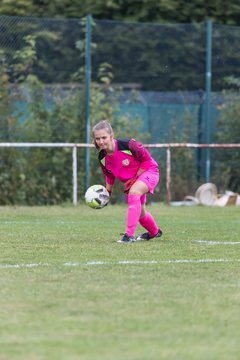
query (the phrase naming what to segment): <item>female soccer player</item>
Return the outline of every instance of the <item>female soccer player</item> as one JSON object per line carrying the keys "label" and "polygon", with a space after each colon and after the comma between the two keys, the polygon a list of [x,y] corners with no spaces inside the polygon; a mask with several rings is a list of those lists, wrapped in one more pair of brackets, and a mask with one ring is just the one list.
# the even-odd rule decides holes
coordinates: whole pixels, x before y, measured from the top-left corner
{"label": "female soccer player", "polygon": [[[94,144],[98,151],[98,157],[100,165],[106,180],[106,187],[111,196],[116,177],[124,184],[124,191],[127,196],[128,209],[126,230],[122,238],[117,242],[124,243],[131,243],[140,240],[148,240],[162,236],[162,231],[157,225],[152,215],[146,211],[146,194],[149,193],[153,194],[155,188],[159,180],[159,175],[158,164],[150,155],[150,154],[142,144],[133,139],[125,138],[121,138],[115,139],[112,127],[107,120],[102,120],[92,128],[92,133]],[[147,231],[136,238],[135,232],[139,222]]]}

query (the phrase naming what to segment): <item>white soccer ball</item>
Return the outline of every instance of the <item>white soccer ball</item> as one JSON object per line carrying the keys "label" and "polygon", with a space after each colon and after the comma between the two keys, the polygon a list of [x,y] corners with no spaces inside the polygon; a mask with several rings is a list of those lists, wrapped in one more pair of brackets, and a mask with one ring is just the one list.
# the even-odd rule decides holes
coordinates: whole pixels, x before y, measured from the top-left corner
{"label": "white soccer ball", "polygon": [[100,209],[107,205],[109,201],[109,194],[106,188],[102,185],[94,185],[90,187],[89,187],[86,192],[85,195],[85,201],[88,206],[94,209]]}

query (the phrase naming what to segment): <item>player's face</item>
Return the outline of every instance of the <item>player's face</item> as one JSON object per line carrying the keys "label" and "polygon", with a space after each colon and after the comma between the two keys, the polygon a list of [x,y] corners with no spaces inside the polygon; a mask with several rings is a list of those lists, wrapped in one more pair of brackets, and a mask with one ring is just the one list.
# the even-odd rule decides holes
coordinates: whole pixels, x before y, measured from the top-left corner
{"label": "player's face", "polygon": [[95,131],[94,135],[95,141],[100,150],[104,149],[105,150],[108,152],[113,152],[114,150],[114,146],[113,135],[108,133],[106,130],[102,129],[103,130],[99,130]]}

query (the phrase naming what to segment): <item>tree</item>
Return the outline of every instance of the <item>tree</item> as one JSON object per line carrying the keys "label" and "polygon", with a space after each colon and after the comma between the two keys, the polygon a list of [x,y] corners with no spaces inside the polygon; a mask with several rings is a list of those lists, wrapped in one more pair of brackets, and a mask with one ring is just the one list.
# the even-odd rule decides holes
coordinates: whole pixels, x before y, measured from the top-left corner
{"label": "tree", "polygon": [[[85,133],[84,88],[80,85],[85,71],[72,74],[76,82],[66,88],[60,84],[55,84],[48,90],[46,85],[33,73],[34,65],[37,59],[36,54],[37,37],[29,35],[24,38],[25,45],[14,54],[14,62],[11,66],[11,73],[16,82],[15,86],[18,97],[27,107],[20,127],[19,118],[15,112],[16,98],[9,91],[11,84],[8,74],[9,70],[5,65],[0,68],[0,114],[2,130],[0,134],[2,141],[17,141],[17,136],[23,142],[70,142],[77,143],[85,142]],[[1,149],[0,174],[0,204],[23,204],[32,205],[55,204],[70,201],[72,196],[72,154],[70,148],[58,149],[49,149],[36,148],[32,149],[24,149],[24,155],[14,149]],[[141,129],[141,119],[130,118],[121,114],[116,116],[119,92],[110,85],[113,78],[110,64],[104,63],[99,67],[98,76],[98,82],[92,83],[91,112],[92,125],[105,117],[116,124],[116,131],[121,127],[121,133],[124,137],[123,127],[126,134],[130,133],[137,134],[136,129]],[[96,163],[96,156],[92,151],[91,174],[92,181],[96,183],[102,175],[99,167]],[[83,179],[86,171],[84,164],[84,152],[78,151],[78,178]],[[79,195],[83,195],[84,189],[82,180],[79,189]],[[75,46],[81,51],[80,40]]]}
{"label": "tree", "polygon": [[[3,52],[0,52],[0,59],[1,64],[0,69],[0,142],[12,142],[21,140],[21,135],[18,118],[19,114],[16,108],[16,103],[18,99],[18,95],[13,86],[9,87],[9,78],[7,65],[5,61],[5,57]],[[10,149],[0,148],[0,203],[5,205],[8,204],[12,204],[21,197],[19,190],[19,182],[21,182],[21,164],[22,166],[20,150],[11,148]],[[17,158],[19,161],[15,162]]]}
{"label": "tree", "polygon": [[[216,130],[215,141],[222,143],[239,143],[240,135],[240,123],[239,119],[240,107],[240,78],[229,77],[225,79],[229,87],[230,85],[232,90],[223,91],[223,102],[219,109],[220,115],[216,125]],[[239,149],[223,149],[216,151],[215,157],[214,168],[215,177],[220,184],[222,190],[229,190],[240,193],[240,171],[239,167],[240,151]]]}
{"label": "tree", "polygon": [[0,3],[0,13],[6,15],[25,16],[44,17],[67,18],[81,18],[91,13],[93,17],[97,19],[120,20],[157,23],[184,23],[203,22],[210,18],[215,22],[219,24],[236,25],[240,24],[240,3],[235,0],[214,0],[207,2],[204,0],[153,0],[149,1],[137,0],[66,0],[23,0],[16,6],[16,0],[10,0]]}

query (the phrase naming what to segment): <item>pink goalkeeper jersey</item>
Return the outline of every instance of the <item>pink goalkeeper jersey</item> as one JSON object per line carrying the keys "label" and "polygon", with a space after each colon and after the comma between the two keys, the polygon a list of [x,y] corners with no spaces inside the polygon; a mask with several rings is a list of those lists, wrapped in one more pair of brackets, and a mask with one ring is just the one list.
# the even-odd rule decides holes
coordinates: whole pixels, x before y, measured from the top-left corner
{"label": "pink goalkeeper jersey", "polygon": [[121,182],[124,182],[135,176],[139,168],[145,169],[146,171],[150,171],[154,173],[158,173],[158,166],[157,162],[153,159],[147,149],[140,143],[133,139],[114,139],[115,143],[115,152],[111,155],[107,154],[105,150],[101,150],[99,154],[99,161],[101,165],[102,170],[106,178],[106,182],[111,185],[113,185],[117,177]]}

